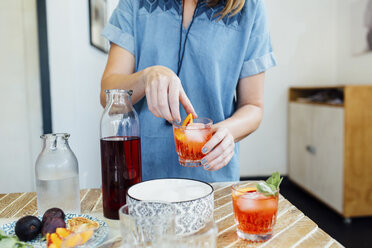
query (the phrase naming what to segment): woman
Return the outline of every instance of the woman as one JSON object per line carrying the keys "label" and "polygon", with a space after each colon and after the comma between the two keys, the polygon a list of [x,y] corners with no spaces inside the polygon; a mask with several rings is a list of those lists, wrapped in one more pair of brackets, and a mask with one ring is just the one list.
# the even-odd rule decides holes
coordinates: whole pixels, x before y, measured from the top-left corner
{"label": "woman", "polygon": [[[107,64],[102,80],[101,95],[101,104],[105,105],[104,90],[112,88],[133,89],[132,101],[139,114],[141,127],[142,164],[143,180],[168,177],[192,178],[210,182],[239,180],[238,147],[235,143],[241,140],[257,129],[262,118],[263,106],[264,71],[276,64],[272,51],[265,10],[262,0],[211,0],[207,1],[187,0],[121,0],[113,13],[109,23],[102,33],[111,43]],[[179,121],[189,113],[198,116],[212,118],[214,134],[202,150],[205,155],[202,161],[203,167],[197,168],[186,168],[179,165],[174,143],[172,127],[168,122]]]}

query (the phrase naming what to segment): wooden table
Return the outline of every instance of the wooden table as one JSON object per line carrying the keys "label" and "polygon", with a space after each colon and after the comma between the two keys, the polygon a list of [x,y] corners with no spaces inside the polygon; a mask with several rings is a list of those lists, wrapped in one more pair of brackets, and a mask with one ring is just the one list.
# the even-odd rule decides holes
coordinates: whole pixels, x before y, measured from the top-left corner
{"label": "wooden table", "polygon": [[[213,183],[215,204],[215,208],[214,217],[218,227],[218,234],[217,247],[260,247],[291,248],[289,247],[304,248],[308,247],[315,248],[333,248],[344,247],[318,227],[315,223],[294,206],[282,196],[280,196],[278,214],[273,236],[270,240],[264,243],[256,244],[250,244],[237,238],[235,231],[235,227],[231,197],[231,191],[230,187],[232,183]],[[0,194],[0,218],[12,218],[27,215],[37,215],[37,210],[36,193],[14,193],[12,194]],[[86,190],[81,190],[81,205],[82,213],[89,213],[102,212],[102,200],[101,189],[90,189]]]}

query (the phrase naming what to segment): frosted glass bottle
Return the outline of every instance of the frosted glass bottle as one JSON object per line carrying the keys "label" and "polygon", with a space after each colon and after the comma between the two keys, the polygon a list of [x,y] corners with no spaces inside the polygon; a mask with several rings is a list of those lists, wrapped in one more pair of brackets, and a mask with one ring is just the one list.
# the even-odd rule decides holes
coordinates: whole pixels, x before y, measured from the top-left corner
{"label": "frosted glass bottle", "polygon": [[57,207],[68,213],[80,213],[80,197],[79,174],[77,158],[70,148],[68,141],[70,134],[60,133],[55,134],[46,134],[41,136],[44,142],[42,150],[38,157],[35,167],[36,188],[37,194],[38,214],[43,215],[45,211],[50,208]]}

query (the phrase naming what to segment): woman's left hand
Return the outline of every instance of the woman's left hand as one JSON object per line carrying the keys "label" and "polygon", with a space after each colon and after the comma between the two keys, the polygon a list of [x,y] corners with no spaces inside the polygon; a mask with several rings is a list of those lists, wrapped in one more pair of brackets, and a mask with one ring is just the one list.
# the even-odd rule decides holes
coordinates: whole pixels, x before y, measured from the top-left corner
{"label": "woman's left hand", "polygon": [[235,143],[232,135],[228,129],[223,127],[219,127],[215,132],[210,140],[203,146],[202,152],[206,155],[201,162],[205,170],[215,171],[220,169],[227,165],[232,158],[234,154]]}

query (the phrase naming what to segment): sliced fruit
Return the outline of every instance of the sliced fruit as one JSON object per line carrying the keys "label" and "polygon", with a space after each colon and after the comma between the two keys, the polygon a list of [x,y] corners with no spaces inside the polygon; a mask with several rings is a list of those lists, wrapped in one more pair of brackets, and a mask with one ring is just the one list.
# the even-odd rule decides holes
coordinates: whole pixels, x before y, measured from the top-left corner
{"label": "sliced fruit", "polygon": [[51,244],[50,233],[47,233],[46,236],[47,247],[49,247]]}
{"label": "sliced fruit", "polygon": [[68,248],[73,247],[74,247],[85,244],[92,236],[94,232],[94,230],[92,229],[77,233],[73,233],[65,238],[63,242],[64,247]]}
{"label": "sliced fruit", "polygon": [[182,125],[184,127],[191,123],[193,123],[193,117],[191,113],[189,114],[188,115],[183,122]]}
{"label": "sliced fruit", "polygon": [[[99,226],[98,222],[92,221],[88,219],[88,223],[90,223],[89,228],[87,223],[86,218],[82,219],[74,220],[80,224],[74,227],[80,227],[74,232],[65,228],[57,228],[55,233],[46,233],[47,248],[61,248],[63,243],[63,247],[75,247],[83,244],[87,242],[92,236],[97,225]],[[82,225],[81,222],[85,222]],[[76,217],[79,218],[81,217]]]}
{"label": "sliced fruit", "polygon": [[49,234],[48,232],[46,236],[47,242],[47,247],[50,248],[60,248],[62,243],[62,239],[55,233]]}
{"label": "sliced fruit", "polygon": [[186,139],[186,137],[183,131],[184,130],[176,129],[175,127],[174,132],[174,134],[176,139],[182,142]]}
{"label": "sliced fruit", "polygon": [[94,232],[93,230],[89,230],[85,231],[81,233],[80,234],[82,238],[82,243],[80,244],[83,244],[87,242],[92,236]]}
{"label": "sliced fruit", "polygon": [[81,235],[79,234],[81,233],[74,233],[65,238],[65,239],[63,243],[64,247],[68,248],[73,247],[79,246],[79,245],[83,244],[83,240]]}
{"label": "sliced fruit", "polygon": [[235,191],[234,195],[237,196],[243,195],[244,193],[255,192],[257,191],[257,188],[255,187],[242,187],[244,188],[240,188]]}
{"label": "sliced fruit", "polygon": [[68,236],[73,233],[73,232],[65,228],[57,228],[56,231],[57,235],[62,239],[66,238]]}
{"label": "sliced fruit", "polygon": [[74,232],[79,232],[91,229],[95,230],[99,228],[99,223],[95,221],[93,221],[87,218],[83,217],[75,217],[73,218],[68,220],[68,229]]}
{"label": "sliced fruit", "polygon": [[257,191],[257,188],[255,187],[243,187],[245,188],[240,188],[239,191],[246,192],[246,193],[249,192],[253,192]]}

